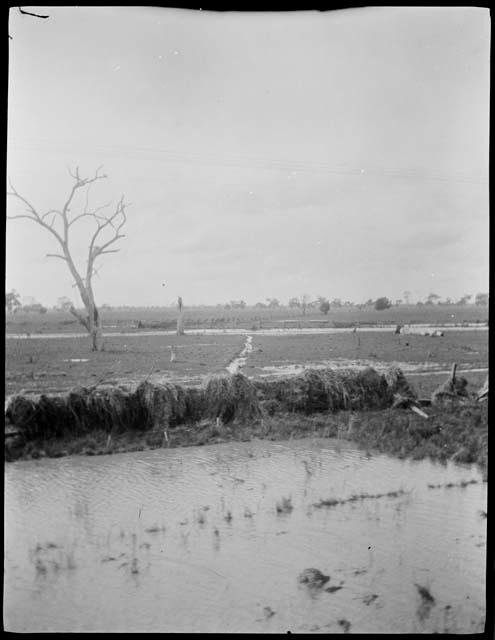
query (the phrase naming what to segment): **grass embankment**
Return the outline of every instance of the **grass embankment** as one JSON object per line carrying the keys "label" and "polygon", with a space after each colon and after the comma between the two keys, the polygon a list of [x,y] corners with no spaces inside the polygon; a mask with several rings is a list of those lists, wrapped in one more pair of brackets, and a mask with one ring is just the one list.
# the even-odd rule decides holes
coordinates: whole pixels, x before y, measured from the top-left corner
{"label": "grass embankment", "polygon": [[428,408],[428,421],[407,410],[390,408],[397,395],[414,397],[414,393],[399,370],[392,370],[383,375],[369,369],[361,372],[307,371],[299,376],[271,381],[251,381],[241,374],[211,378],[203,387],[183,387],[177,384],[158,385],[147,382],[128,392],[113,388],[90,390],[79,388],[63,397],[13,398],[7,411],[7,418],[22,434],[6,444],[6,461],[77,454],[96,455],[161,447],[194,446],[235,440],[246,441],[256,438],[282,440],[297,437],[336,437],[352,439],[365,449],[375,449],[403,457],[423,458],[428,456],[442,461],[450,459],[466,463],[477,463],[485,469],[487,452],[487,406],[467,399],[462,405],[455,401]]}

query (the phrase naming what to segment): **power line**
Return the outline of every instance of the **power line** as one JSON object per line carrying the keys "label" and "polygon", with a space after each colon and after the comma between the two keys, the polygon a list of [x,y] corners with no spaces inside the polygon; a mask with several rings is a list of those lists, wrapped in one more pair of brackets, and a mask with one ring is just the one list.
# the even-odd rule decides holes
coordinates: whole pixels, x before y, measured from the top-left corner
{"label": "power line", "polygon": [[[183,151],[157,147],[153,147],[110,145],[99,145],[90,149],[84,150],[84,146],[78,149],[79,153],[105,153],[123,155],[136,159],[156,155],[169,162],[180,162],[204,165],[220,165],[229,167],[298,173],[327,173],[336,175],[364,177],[362,176],[397,178],[445,182],[455,182],[475,184],[487,184],[488,180],[482,176],[476,175],[470,175],[460,171],[448,174],[436,170],[420,171],[416,169],[402,169],[393,167],[353,167],[346,165],[333,165],[328,163],[315,161],[286,159],[282,160],[257,158],[244,154],[228,152],[221,155],[217,153],[205,152]],[[44,153],[49,152],[63,153],[66,145],[71,151],[78,146],[64,141],[60,147],[50,146],[50,142],[41,140],[36,144],[20,145],[13,141],[9,144],[9,148],[23,151]]]}

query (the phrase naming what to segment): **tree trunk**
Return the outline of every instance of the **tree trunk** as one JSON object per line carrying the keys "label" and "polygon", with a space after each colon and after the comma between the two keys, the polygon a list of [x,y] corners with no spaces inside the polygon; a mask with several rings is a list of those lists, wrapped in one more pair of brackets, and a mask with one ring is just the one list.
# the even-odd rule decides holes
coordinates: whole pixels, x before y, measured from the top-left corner
{"label": "tree trunk", "polygon": [[95,325],[92,330],[91,336],[92,344],[92,351],[100,351],[102,348],[102,333],[101,328],[99,325]]}
{"label": "tree trunk", "polygon": [[97,351],[101,350],[102,346],[102,331],[101,322],[99,314],[97,307],[93,303],[88,310],[89,324],[89,332],[91,340],[92,346],[92,351]]}
{"label": "tree trunk", "polygon": [[177,325],[176,334],[177,336],[181,336],[185,335],[184,328],[184,316],[182,308],[179,312],[179,315],[177,319]]}
{"label": "tree trunk", "polygon": [[177,324],[176,335],[179,336],[183,336],[184,334],[184,319],[183,304],[182,299],[179,295],[178,302],[178,310],[179,314],[177,320]]}

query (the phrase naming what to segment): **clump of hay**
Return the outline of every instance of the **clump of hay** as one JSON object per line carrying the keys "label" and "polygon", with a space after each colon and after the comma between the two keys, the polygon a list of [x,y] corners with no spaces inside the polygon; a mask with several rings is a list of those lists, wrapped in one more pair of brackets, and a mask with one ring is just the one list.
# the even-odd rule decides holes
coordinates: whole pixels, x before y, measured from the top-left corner
{"label": "clump of hay", "polygon": [[466,378],[462,377],[451,377],[436,388],[433,392],[431,398],[432,404],[441,404],[441,403],[467,399],[469,396],[467,389],[468,382]]}
{"label": "clump of hay", "polygon": [[277,400],[273,399],[268,399],[260,402],[260,406],[263,412],[269,416],[273,416],[282,411],[282,406]]}
{"label": "clump of hay", "polygon": [[216,376],[209,379],[204,390],[205,413],[208,418],[220,418],[225,424],[234,420],[244,422],[251,422],[261,418],[261,411],[256,392],[256,388],[248,378],[239,372],[229,376]]}
{"label": "clump of hay", "polygon": [[184,388],[185,394],[185,416],[186,421],[197,422],[203,418],[205,401],[204,396],[204,389],[197,387],[188,387]]}
{"label": "clump of hay", "polygon": [[144,429],[145,423],[145,416],[136,393],[127,393],[118,388],[112,387],[91,390],[85,397],[85,409],[82,414],[82,425],[85,432],[100,429],[104,431],[117,433],[132,429]]}
{"label": "clump of hay", "polygon": [[259,393],[265,402],[270,401],[277,401],[283,409],[290,412],[302,412],[308,414],[325,411],[331,411],[382,408],[390,406],[392,396],[385,378],[370,367],[362,371],[323,369],[307,369],[299,375],[265,382],[258,386]]}
{"label": "clump of hay", "polygon": [[387,369],[384,375],[384,377],[389,389],[389,393],[392,394],[393,400],[392,407],[408,407],[413,402],[417,401],[417,394],[410,386],[400,368],[391,366]]}
{"label": "clump of hay", "polygon": [[5,414],[6,419],[23,434],[26,438],[36,437],[38,429],[36,417],[36,403],[34,399],[25,397],[20,395],[16,395],[11,398],[8,404]]}
{"label": "clump of hay", "polygon": [[139,403],[146,415],[146,423],[148,428],[154,429],[161,429],[177,425],[184,422],[188,413],[191,409],[191,400],[192,396],[187,394],[184,388],[178,384],[170,383],[153,383],[146,380],[137,387],[136,393]]}
{"label": "clump of hay", "polygon": [[89,390],[82,387],[72,389],[66,396],[52,396],[42,395],[37,398],[29,398],[17,396],[11,399],[7,408],[6,415],[11,423],[29,440],[39,438],[48,439],[83,435],[95,430],[102,430],[108,432],[120,432],[141,427],[145,421],[143,411],[135,394],[124,392],[120,389],[111,387]]}

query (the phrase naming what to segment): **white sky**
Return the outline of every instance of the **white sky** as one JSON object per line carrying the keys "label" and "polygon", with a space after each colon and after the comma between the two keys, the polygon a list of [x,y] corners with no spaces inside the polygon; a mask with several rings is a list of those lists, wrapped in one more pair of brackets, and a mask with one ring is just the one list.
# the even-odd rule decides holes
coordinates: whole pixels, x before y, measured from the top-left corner
{"label": "white sky", "polygon": [[[94,284],[98,301],[110,304],[147,305],[169,304],[182,294],[185,304],[213,304],[241,298],[250,304],[274,296],[283,301],[303,293],[361,301],[384,295],[396,300],[408,289],[415,301],[433,292],[456,299],[466,293],[488,292],[489,11],[481,8],[371,8],[322,13],[221,13],[134,7],[34,7],[25,9],[50,15],[45,21],[11,10],[8,148],[8,174],[17,190],[42,210],[61,207],[73,183],[66,168],[79,165],[81,173],[92,174],[100,164],[109,178],[91,189],[92,204],[118,200],[123,193],[131,205],[120,253],[104,256]],[[62,261],[44,257],[57,246],[45,231],[24,219],[7,222],[7,286],[51,306],[63,294],[78,300]],[[8,198],[9,215],[22,212],[13,199]],[[82,265],[84,242],[76,239],[76,251]]]}

